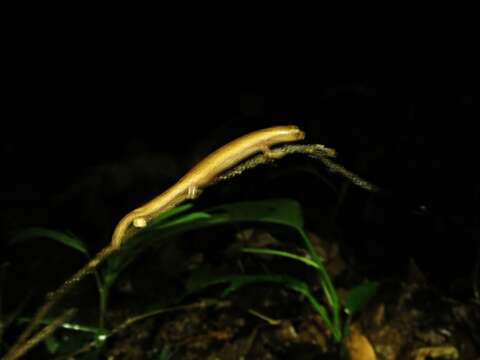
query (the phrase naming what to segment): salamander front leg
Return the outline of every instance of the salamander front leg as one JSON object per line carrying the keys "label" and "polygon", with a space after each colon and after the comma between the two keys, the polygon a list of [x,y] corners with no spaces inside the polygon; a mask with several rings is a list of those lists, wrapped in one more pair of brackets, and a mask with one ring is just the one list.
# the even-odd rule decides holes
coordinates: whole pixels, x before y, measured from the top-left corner
{"label": "salamander front leg", "polygon": [[284,155],[285,157],[285,152],[284,152],[279,149],[271,149],[266,145],[262,145],[260,148],[261,151],[263,155],[266,159],[272,160],[276,160],[282,158]]}

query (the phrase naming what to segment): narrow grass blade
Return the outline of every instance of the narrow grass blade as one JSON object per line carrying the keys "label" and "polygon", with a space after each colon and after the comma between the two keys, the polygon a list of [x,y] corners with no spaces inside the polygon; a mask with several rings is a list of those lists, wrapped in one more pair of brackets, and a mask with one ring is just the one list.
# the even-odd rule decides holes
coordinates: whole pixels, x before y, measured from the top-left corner
{"label": "narrow grass blade", "polygon": [[54,240],[63,244],[67,246],[88,256],[88,250],[84,242],[77,237],[73,235],[58,231],[44,228],[29,228],[22,231],[15,236],[11,241],[11,243],[15,243],[36,238],[46,238]]}

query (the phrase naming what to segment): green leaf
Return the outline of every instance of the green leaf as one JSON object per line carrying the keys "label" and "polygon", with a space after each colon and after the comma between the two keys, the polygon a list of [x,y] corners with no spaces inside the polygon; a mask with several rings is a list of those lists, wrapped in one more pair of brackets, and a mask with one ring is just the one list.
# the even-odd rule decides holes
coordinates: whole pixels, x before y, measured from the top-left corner
{"label": "green leaf", "polygon": [[345,311],[350,317],[359,311],[364,308],[371,298],[376,294],[378,287],[378,282],[367,282],[351,289],[347,294],[345,307]]}
{"label": "green leaf", "polygon": [[156,230],[162,229],[163,228],[174,227],[178,227],[180,228],[192,223],[204,220],[207,220],[211,218],[211,215],[205,212],[196,212],[188,214],[187,214],[182,217],[174,219],[167,223],[162,225],[163,224],[157,225]]}
{"label": "green leaf", "polygon": [[214,216],[220,216],[219,220],[230,222],[256,222],[280,224],[296,228],[303,228],[303,218],[301,208],[299,203],[290,199],[267,199],[269,200],[242,202],[215,207],[207,211]]}
{"label": "green leaf", "polygon": [[168,219],[174,217],[183,213],[193,208],[194,204],[192,203],[186,203],[168,210],[159,214],[154,220],[155,223],[160,222],[164,222]]}
{"label": "green leaf", "polygon": [[242,250],[243,252],[261,254],[267,255],[278,256],[296,260],[303,263],[308,266],[310,266],[318,270],[319,268],[318,263],[306,257],[283,251],[265,248],[243,248]]}
{"label": "green leaf", "polygon": [[307,284],[290,276],[284,275],[227,275],[215,277],[205,276],[204,277],[203,281],[196,278],[186,287],[190,288],[190,293],[194,293],[204,289],[205,288],[215,285],[227,283],[229,284],[222,294],[223,298],[227,296],[243,287],[257,283],[265,283],[265,282],[278,284],[289,287],[294,290],[301,292],[308,288]]}
{"label": "green leaf", "polygon": [[298,202],[288,199],[269,199],[270,200],[233,203],[211,208],[204,211],[198,211],[178,216],[178,213],[168,217],[168,219],[158,217],[152,221],[150,225],[130,239],[127,243],[135,243],[135,239],[147,239],[163,237],[167,237],[180,232],[184,232],[219,225],[238,223],[247,223],[251,222],[262,223],[279,224],[297,229],[303,228],[303,219],[301,209]]}
{"label": "green leaf", "polygon": [[77,237],[73,235],[58,231],[44,228],[29,228],[24,230],[19,233],[12,239],[12,243],[28,240],[34,238],[46,238],[54,240],[63,244],[88,256],[88,250],[84,242]]}

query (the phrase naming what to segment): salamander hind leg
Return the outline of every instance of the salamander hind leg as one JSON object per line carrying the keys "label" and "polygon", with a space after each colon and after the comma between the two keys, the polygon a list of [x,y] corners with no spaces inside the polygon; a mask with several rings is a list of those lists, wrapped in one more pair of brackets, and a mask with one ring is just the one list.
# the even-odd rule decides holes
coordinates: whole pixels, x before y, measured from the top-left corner
{"label": "salamander hind leg", "polygon": [[135,218],[132,222],[132,225],[136,228],[145,228],[147,226],[147,222],[145,218],[141,217],[137,217],[139,218]]}
{"label": "salamander hind leg", "polygon": [[193,200],[199,197],[202,191],[198,186],[194,185],[190,185],[187,190],[186,198],[190,200]]}

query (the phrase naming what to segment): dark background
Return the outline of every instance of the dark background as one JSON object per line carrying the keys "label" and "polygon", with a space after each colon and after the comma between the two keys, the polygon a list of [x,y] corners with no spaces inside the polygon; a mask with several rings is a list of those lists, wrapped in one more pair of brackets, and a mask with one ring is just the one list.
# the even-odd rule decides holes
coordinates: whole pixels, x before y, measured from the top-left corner
{"label": "dark background", "polygon": [[[479,66],[477,21],[468,2],[423,8],[402,1],[384,6],[340,3],[321,7],[227,5],[218,3],[193,7],[185,3],[157,9],[124,9],[123,13],[88,11],[62,13],[14,14],[3,13],[0,69],[1,139],[1,209],[2,261],[13,261],[18,252],[7,243],[14,232],[31,225],[71,231],[86,239],[92,248],[99,248],[108,241],[111,231],[122,215],[168,187],[197,161],[222,144],[249,131],[272,125],[296,124],[306,131],[308,142],[325,144],[338,150],[340,163],[385,189],[378,195],[350,188],[339,210],[338,228],[350,249],[373,270],[385,266],[391,273],[413,256],[439,282],[448,283],[450,274],[468,278],[475,264],[479,229],[478,201],[480,193],[477,171],[477,137]],[[293,170],[281,180],[271,180],[261,169],[221,190],[203,196],[201,201],[216,203],[274,196],[291,196],[303,202],[310,228],[317,229],[319,220],[314,214],[327,212],[338,198],[320,179]],[[321,165],[298,157],[285,161],[285,167],[303,165],[320,169]],[[32,245],[32,256],[47,255],[42,244]],[[340,189],[342,178],[325,174]]]}

